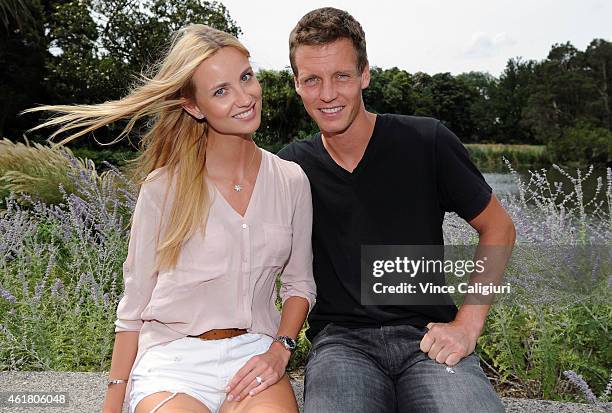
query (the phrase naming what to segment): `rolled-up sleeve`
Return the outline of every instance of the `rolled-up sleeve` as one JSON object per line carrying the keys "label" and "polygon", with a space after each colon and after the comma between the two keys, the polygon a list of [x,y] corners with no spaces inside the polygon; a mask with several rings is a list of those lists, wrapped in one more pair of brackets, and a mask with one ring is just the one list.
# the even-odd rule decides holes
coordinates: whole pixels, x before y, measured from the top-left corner
{"label": "rolled-up sleeve", "polygon": [[316,288],[313,276],[312,262],[313,258],[312,247],[312,201],[310,184],[303,170],[299,167],[299,179],[296,185],[296,193],[294,203],[294,210],[292,222],[292,229],[293,233],[291,253],[288,261],[281,275],[281,281],[280,296],[283,303],[290,297],[297,296],[305,298],[309,302],[309,312],[314,305],[316,296]]}
{"label": "rolled-up sleeve", "polygon": [[158,272],[155,268],[157,242],[161,219],[160,207],[154,203],[152,198],[147,191],[146,184],[142,184],[133,214],[129,240],[127,257],[123,264],[124,294],[117,307],[117,318],[115,322],[115,332],[128,331],[140,331],[143,324],[141,314],[150,301],[153,290],[156,284]]}

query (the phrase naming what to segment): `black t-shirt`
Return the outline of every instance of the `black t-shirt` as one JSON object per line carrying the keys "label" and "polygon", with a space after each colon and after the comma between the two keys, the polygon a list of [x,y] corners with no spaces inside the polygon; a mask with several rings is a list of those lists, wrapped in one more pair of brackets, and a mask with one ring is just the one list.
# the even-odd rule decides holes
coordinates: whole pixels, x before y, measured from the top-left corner
{"label": "black t-shirt", "polygon": [[408,324],[421,327],[430,322],[448,322],[454,319],[457,309],[454,305],[430,306],[361,306],[360,261],[361,245],[443,245],[442,225],[445,211],[452,211],[468,221],[477,216],[488,204],[492,190],[470,159],[467,151],[456,136],[439,121],[431,118],[386,114],[378,114],[376,120],[374,130],[362,159],[352,173],[337,165],[324,147],[319,132],[307,140],[293,142],[281,150],[277,155],[300,164],[310,181],[313,201],[313,256],[314,276],[317,287],[317,301],[308,318],[310,327],[306,334],[310,340],[330,322],[348,327]]}

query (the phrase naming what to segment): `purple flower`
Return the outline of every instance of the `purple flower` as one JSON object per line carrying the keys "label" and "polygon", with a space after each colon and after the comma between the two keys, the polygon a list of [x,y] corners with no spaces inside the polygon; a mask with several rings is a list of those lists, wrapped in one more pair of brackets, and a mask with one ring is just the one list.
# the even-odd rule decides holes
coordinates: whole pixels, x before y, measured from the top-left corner
{"label": "purple flower", "polygon": [[51,288],[51,295],[55,297],[56,296],[63,295],[64,293],[64,288],[65,288],[63,283],[60,278],[56,278],[54,283]]}
{"label": "purple flower", "polygon": [[33,303],[37,303],[40,301],[44,287],[44,280],[43,280],[35,286],[35,288],[34,295],[32,299]]}
{"label": "purple flower", "polygon": [[16,301],[16,297],[14,296],[8,291],[1,288],[0,289],[0,297],[4,298],[6,300],[11,303],[15,303]]}
{"label": "purple flower", "polygon": [[597,398],[581,375],[578,374],[572,370],[563,371],[563,375],[573,384],[581,390],[586,400],[590,403],[597,403]]}
{"label": "purple flower", "polygon": [[83,273],[81,273],[75,289],[76,292],[78,293],[81,289],[86,284],[87,280],[87,278],[85,274]]}

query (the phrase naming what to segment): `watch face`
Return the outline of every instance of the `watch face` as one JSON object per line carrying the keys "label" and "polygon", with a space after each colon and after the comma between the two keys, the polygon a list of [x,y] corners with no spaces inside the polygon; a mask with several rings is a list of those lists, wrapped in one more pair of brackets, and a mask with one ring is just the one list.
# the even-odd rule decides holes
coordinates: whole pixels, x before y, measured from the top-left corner
{"label": "watch face", "polygon": [[293,339],[287,336],[281,336],[276,339],[279,341],[288,349],[292,351],[296,348],[296,341]]}
{"label": "watch face", "polygon": [[294,350],[296,347],[296,341],[289,337],[288,337],[285,339],[288,346],[291,350]]}

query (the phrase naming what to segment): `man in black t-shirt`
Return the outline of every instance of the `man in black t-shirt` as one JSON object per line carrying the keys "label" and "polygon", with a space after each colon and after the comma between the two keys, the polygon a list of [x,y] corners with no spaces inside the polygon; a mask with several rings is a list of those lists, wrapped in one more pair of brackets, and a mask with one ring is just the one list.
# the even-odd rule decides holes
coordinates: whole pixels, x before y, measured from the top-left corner
{"label": "man in black t-shirt", "polygon": [[459,311],[454,305],[364,305],[361,301],[360,259],[362,245],[443,245],[442,225],[445,211],[455,212],[479,232],[479,245],[503,245],[508,257],[515,239],[514,226],[457,137],[440,122],[431,118],[369,113],[364,106],[361,93],[370,81],[363,29],[347,12],[331,8],[313,10],[301,19],[290,35],[290,59],[295,78],[295,87],[309,113],[321,130],[310,139],[292,143],[279,152],[279,156],[300,164],[310,180],[313,202],[313,234],[314,274],[317,285],[317,301],[309,317],[308,337],[312,343],[305,374],[305,413],[424,411],[503,412],[503,407],[473,353],[490,305],[463,305]]}

